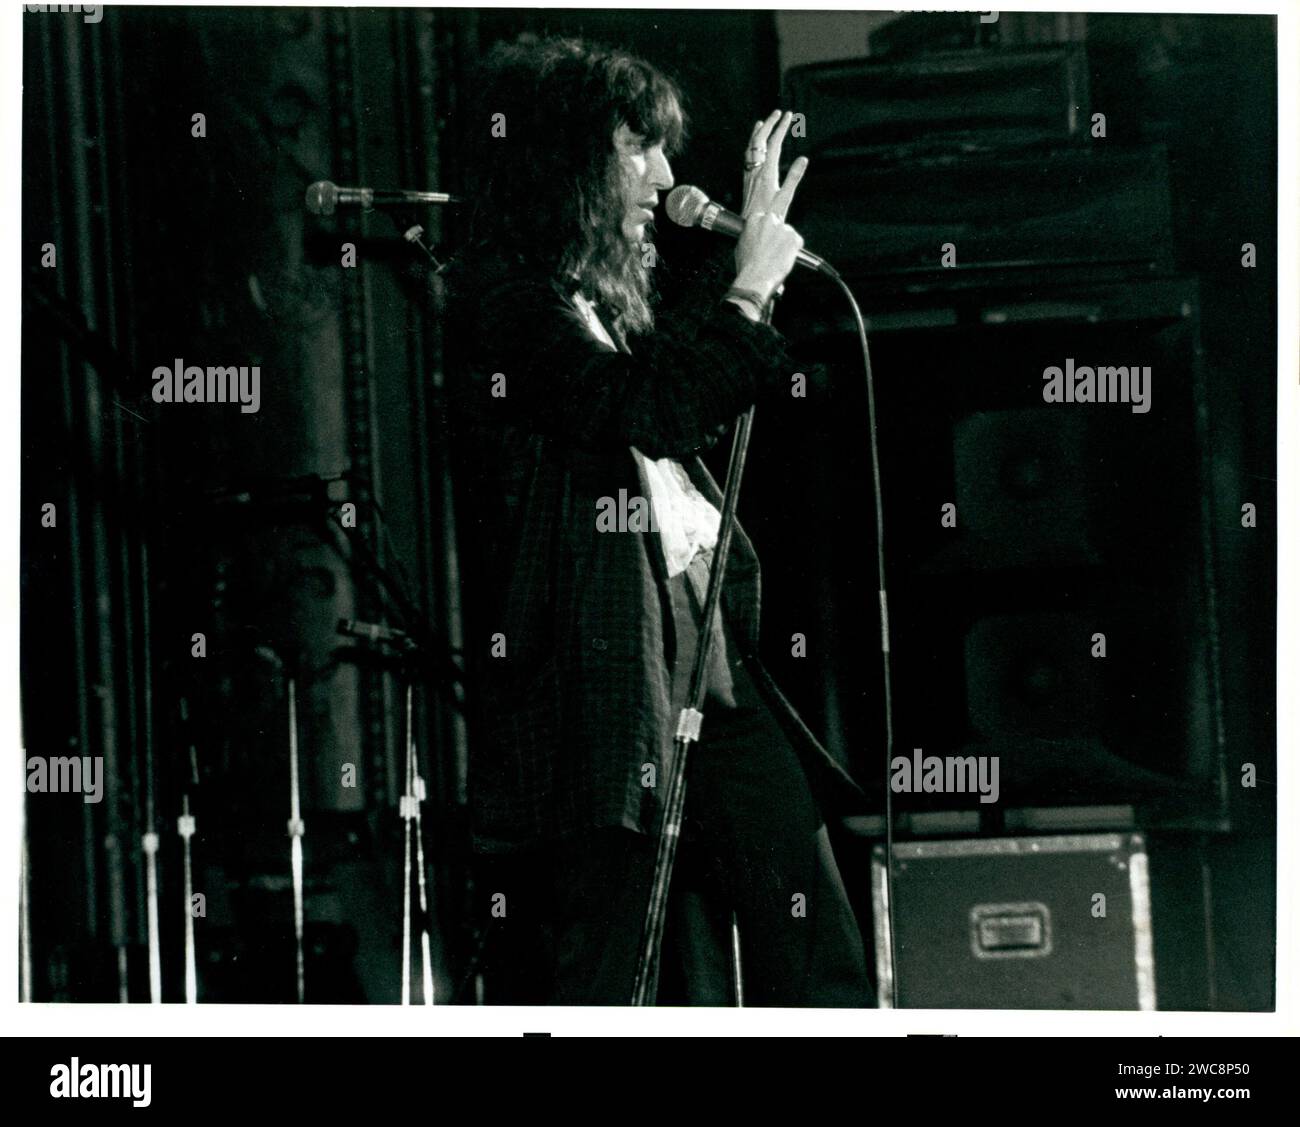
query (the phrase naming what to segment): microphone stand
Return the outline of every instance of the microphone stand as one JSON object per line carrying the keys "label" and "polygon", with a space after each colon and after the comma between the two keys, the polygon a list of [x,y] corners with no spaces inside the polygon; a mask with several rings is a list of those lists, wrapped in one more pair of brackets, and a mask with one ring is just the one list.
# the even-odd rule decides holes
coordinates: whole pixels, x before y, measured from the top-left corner
{"label": "microphone stand", "polygon": [[189,793],[182,793],[182,812],[177,821],[177,831],[183,842],[184,924],[185,950],[185,1004],[193,1005],[197,1004],[197,977],[195,931],[192,905],[193,895],[193,878],[192,839],[196,831],[196,817],[190,812]]}
{"label": "microphone stand", "polygon": [[301,816],[300,797],[296,692],[296,679],[291,676],[288,680],[290,787],[291,813],[288,822],[288,832],[291,839],[291,867],[293,892],[296,965],[296,993],[298,1005],[305,1002],[304,909],[303,839],[305,828]]}
{"label": "microphone stand", "polygon": [[419,775],[413,728],[413,683],[407,682],[405,695],[406,741],[405,792],[398,803],[404,824],[403,964],[401,988],[401,1005],[410,1006],[412,913],[411,906],[412,833],[414,833],[418,879],[421,957],[422,1001],[427,1007],[434,1004],[434,989],[432,980],[430,934],[430,920],[420,808],[426,794],[424,779]]}
{"label": "microphone stand", "polygon": [[184,961],[185,1005],[197,1004],[197,956],[193,906],[193,840],[197,831],[197,821],[190,804],[190,790],[199,791],[200,779],[197,761],[197,753],[190,721],[187,697],[181,696],[179,700],[179,713],[183,727],[184,742],[188,750],[188,778],[182,792],[182,807],[177,822],[177,833],[182,838],[183,851],[184,941]]}
{"label": "microphone stand", "polygon": [[[718,539],[714,552],[687,702],[678,716],[673,767],[670,772],[640,950],[631,1004],[639,1006],[653,1005],[657,992],[662,942],[666,920],[668,895],[684,813],[687,756],[692,743],[698,743],[703,719],[702,706],[707,689],[706,676],[712,646],[713,624],[719,607],[722,585],[735,525],[735,515],[754,415],[753,405],[740,416],[731,451],[724,492]],[[736,1006],[744,1005],[738,930],[734,910],[731,915],[731,958],[733,990]],[[762,323],[771,323],[770,302]]]}
{"label": "microphone stand", "polygon": [[414,688],[416,680],[426,681],[431,677],[446,679],[441,663],[428,652],[426,646],[406,631],[382,624],[345,619],[338,621],[337,633],[363,641],[368,648],[338,651],[336,658],[392,672],[405,679],[405,758],[403,792],[399,799],[398,811],[404,826],[402,921],[403,929],[400,1005],[411,1005],[413,923],[417,922],[412,904],[412,869],[415,865],[415,882],[418,892],[418,919],[420,951],[421,1004],[431,1007],[436,1002],[431,953],[431,889],[427,874],[421,806],[428,798],[427,782],[421,774],[420,755],[414,733]]}

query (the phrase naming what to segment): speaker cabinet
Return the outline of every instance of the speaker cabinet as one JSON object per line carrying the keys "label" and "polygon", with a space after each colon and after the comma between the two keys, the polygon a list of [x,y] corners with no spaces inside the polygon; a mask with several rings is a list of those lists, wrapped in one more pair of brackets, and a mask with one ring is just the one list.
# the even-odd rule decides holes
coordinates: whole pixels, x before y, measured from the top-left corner
{"label": "speaker cabinet", "polygon": [[[897,755],[999,757],[1001,790],[993,804],[971,794],[895,792],[897,813],[969,809],[995,818],[984,827],[998,833],[997,815],[1010,807],[1131,806],[1141,818],[1198,818],[1209,829],[1221,819],[1223,787],[1215,584],[1207,529],[1214,506],[1206,460],[1205,406],[1194,281],[1170,279],[1098,286],[1037,287],[1028,292],[905,295],[865,300],[875,377],[883,482]],[[1048,369],[1068,364],[1149,368],[1146,402],[1053,402],[1044,397]],[[874,550],[869,495],[834,530],[835,557],[847,589],[861,588]],[[857,669],[866,700],[879,674],[862,656],[878,610],[864,593],[837,617],[839,667]],[[833,325],[816,346],[836,379],[835,416],[860,422],[866,413],[847,374],[860,365],[855,340]],[[834,443],[836,482],[870,483],[871,468],[860,432]],[[878,780],[879,717],[866,714],[851,738],[867,750],[858,777]]]}
{"label": "speaker cabinet", "polygon": [[792,68],[786,75],[787,98],[782,103],[805,116],[805,136],[791,138],[795,149],[813,156],[815,163],[852,156],[913,153],[939,149],[982,148],[1075,140],[1088,125],[1089,93],[1086,53],[1079,43],[1028,48],[937,51],[905,59],[870,59],[819,63]]}

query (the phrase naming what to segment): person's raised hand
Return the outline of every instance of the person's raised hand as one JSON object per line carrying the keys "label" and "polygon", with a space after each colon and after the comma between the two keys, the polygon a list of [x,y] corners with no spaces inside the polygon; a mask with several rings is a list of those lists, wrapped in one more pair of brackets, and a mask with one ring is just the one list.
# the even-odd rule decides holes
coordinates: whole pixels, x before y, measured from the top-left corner
{"label": "person's raised hand", "polygon": [[793,119],[792,112],[775,110],[765,119],[754,124],[745,153],[742,217],[747,219],[753,214],[760,212],[771,213],[784,220],[796,190],[808,165],[807,157],[798,157],[788,171],[784,183],[780,182],[779,174],[782,146]]}

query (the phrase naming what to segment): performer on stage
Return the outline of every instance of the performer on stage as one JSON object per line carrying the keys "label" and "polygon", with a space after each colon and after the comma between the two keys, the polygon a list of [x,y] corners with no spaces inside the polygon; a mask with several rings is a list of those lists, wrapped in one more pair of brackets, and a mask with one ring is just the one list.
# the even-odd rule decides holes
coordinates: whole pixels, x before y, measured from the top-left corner
{"label": "performer on stage", "polygon": [[[540,979],[527,999],[558,1004],[625,1004],[630,1000],[679,710],[686,699],[721,508],[721,491],[699,458],[756,400],[773,426],[790,403],[791,374],[782,338],[762,320],[803,242],[784,218],[807,162],[797,161],[781,183],[777,165],[791,115],[775,113],[755,126],[745,155],[746,227],[734,250],[735,273],[679,318],[655,317],[650,224],[674,180],[669,161],[683,138],[683,111],[676,86],[643,60],[571,39],[497,48],[489,58],[471,162],[472,238],[450,278],[474,378],[453,426],[463,443],[461,524],[485,599],[478,621],[488,633],[470,638],[482,720],[471,751],[470,784],[476,848],[514,856],[528,879],[504,909],[506,926],[529,931]],[[749,538],[737,527],[727,567],[700,740],[689,755],[685,827],[672,883],[659,1002],[727,1005],[731,912],[738,921],[746,1005],[857,1006],[872,1005],[863,943],[830,847],[825,820],[862,802],[862,793],[801,722],[758,661],[759,567]],[[790,513],[792,536],[816,534]]]}

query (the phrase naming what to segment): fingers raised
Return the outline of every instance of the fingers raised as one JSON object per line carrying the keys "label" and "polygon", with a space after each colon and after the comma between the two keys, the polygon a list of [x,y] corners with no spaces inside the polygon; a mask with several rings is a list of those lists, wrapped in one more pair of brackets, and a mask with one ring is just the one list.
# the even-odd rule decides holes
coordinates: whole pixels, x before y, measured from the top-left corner
{"label": "fingers raised", "polygon": [[794,194],[800,184],[808,165],[807,157],[800,156],[792,164],[783,183],[773,199],[771,206],[771,211],[784,219],[792,202]]}
{"label": "fingers raised", "polygon": [[749,144],[751,149],[756,148],[762,149],[766,148],[771,131],[780,119],[780,110],[773,110],[764,121],[757,122],[752,130]]}
{"label": "fingers raised", "polygon": [[793,115],[791,111],[784,111],[781,115],[779,121],[774,130],[770,132],[768,139],[768,159],[774,169],[779,168],[782,145],[792,123]]}

